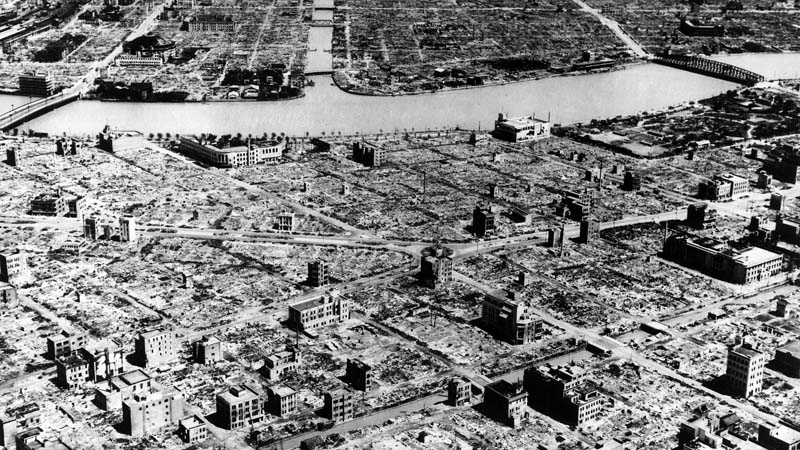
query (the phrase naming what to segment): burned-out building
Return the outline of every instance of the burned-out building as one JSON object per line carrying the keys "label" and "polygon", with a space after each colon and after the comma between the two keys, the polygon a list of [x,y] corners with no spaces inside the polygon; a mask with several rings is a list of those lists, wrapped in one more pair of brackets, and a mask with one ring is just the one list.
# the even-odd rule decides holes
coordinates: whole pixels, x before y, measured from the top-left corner
{"label": "burned-out building", "polygon": [[563,366],[547,366],[531,367],[525,370],[524,377],[524,385],[530,396],[530,405],[540,411],[566,423],[579,426],[588,421],[596,419],[602,411],[605,403],[605,397],[596,390],[588,385],[584,370],[577,367]]}
{"label": "burned-out building", "polygon": [[514,345],[523,345],[534,341],[543,330],[543,320],[531,312],[519,294],[498,290],[485,295],[480,322],[482,327],[494,337]]}
{"label": "burned-out building", "polygon": [[686,236],[672,235],[665,240],[663,254],[665,258],[719,279],[733,283],[744,284],[749,284],[767,279],[781,272],[783,263],[782,255],[757,247],[751,247],[744,249],[736,249],[729,246],[724,242],[711,238],[693,238]]}

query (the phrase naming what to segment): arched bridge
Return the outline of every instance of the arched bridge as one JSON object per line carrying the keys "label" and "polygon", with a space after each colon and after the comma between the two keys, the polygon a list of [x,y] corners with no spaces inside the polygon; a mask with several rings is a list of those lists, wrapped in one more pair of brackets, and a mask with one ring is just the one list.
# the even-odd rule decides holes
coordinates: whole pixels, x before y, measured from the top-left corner
{"label": "arched bridge", "polygon": [[765,81],[765,77],[754,72],[729,64],[696,56],[660,56],[653,58],[653,62],[672,67],[745,85],[751,86],[759,82]]}
{"label": "arched bridge", "polygon": [[38,99],[15,108],[0,115],[0,130],[5,131],[50,111],[79,98],[80,93],[75,91],[61,91],[63,92],[44,98]]}

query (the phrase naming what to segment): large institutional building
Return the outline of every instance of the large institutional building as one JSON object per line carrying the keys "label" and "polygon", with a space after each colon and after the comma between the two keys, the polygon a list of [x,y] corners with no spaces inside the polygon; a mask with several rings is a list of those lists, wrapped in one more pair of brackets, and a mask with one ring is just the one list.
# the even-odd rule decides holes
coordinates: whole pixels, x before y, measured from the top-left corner
{"label": "large institutional building", "polygon": [[138,335],[135,340],[135,358],[146,367],[157,366],[171,361],[177,357],[178,345],[174,331],[170,330],[151,330]]}
{"label": "large institutional building", "polygon": [[663,252],[664,257],[685,266],[692,268],[719,279],[733,283],[748,284],[764,280],[781,272],[783,260],[782,255],[757,247],[753,247],[741,250],[731,248],[723,242],[712,238],[692,239],[686,236],[680,236],[672,235],[665,240]]}
{"label": "large institutional building", "polygon": [[289,322],[292,327],[301,331],[311,330],[343,321],[349,318],[350,314],[350,301],[344,297],[335,292],[329,292],[319,297],[308,300],[289,306]]}
{"label": "large institutional building", "polygon": [[549,121],[538,119],[534,116],[510,118],[505,114],[500,113],[495,123],[494,134],[497,138],[513,142],[521,142],[535,140],[550,137],[551,133],[551,125]]}
{"label": "large institutional building", "polygon": [[729,389],[735,394],[747,398],[762,391],[763,387],[763,381],[764,369],[768,361],[767,355],[755,348],[750,344],[738,339],[734,346],[729,347],[728,352],[726,374]]}
{"label": "large institutional building", "polygon": [[249,142],[245,145],[225,147],[220,148],[194,136],[182,136],[179,148],[181,152],[192,158],[213,166],[225,168],[255,165],[280,160],[286,146],[286,141],[279,142],[269,141],[260,144]]}
{"label": "large institutional building", "polygon": [[542,329],[543,323],[541,319],[529,312],[527,307],[520,299],[516,298],[516,294],[498,290],[487,294],[483,302],[481,321],[483,328],[496,338],[507,342],[513,345],[519,345],[533,342]]}

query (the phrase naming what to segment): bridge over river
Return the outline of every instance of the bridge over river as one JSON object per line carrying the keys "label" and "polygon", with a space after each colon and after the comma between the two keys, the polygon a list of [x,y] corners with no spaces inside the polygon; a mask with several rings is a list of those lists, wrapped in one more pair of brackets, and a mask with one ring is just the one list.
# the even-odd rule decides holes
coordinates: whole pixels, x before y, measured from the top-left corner
{"label": "bridge over river", "polygon": [[763,75],[723,62],[696,56],[659,56],[652,59],[654,63],[660,64],[676,68],[749,86],[767,80]]}

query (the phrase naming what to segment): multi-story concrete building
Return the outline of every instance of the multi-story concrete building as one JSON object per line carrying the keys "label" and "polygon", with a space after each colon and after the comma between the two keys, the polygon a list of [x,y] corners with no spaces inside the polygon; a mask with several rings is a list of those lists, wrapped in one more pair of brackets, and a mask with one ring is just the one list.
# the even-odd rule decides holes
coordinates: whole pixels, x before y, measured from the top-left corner
{"label": "multi-story concrete building", "polygon": [[497,214],[490,208],[482,208],[477,205],[473,211],[472,228],[472,233],[479,238],[492,234],[496,229]]}
{"label": "multi-story concrete building", "polygon": [[136,369],[111,378],[108,383],[108,387],[104,389],[100,388],[95,390],[95,401],[103,410],[112,410],[120,408],[123,401],[132,400],[134,395],[149,393],[153,387],[151,377],[146,373],[140,369]]}
{"label": "multi-story concrete building", "polygon": [[12,285],[8,283],[0,282],[0,305],[10,306],[18,304],[18,298],[16,288]]}
{"label": "multi-story concrete building", "polygon": [[178,343],[174,331],[169,329],[162,329],[160,330],[152,330],[138,334],[135,340],[135,350],[134,355],[135,359],[146,367],[156,366],[173,361],[177,357],[178,347]]}
{"label": "multi-story concrete building", "polygon": [[335,423],[340,423],[354,419],[354,393],[348,389],[340,388],[324,393],[324,400],[323,415]]}
{"label": "multi-story concrete building", "polygon": [[764,369],[767,363],[768,359],[767,355],[755,348],[750,344],[737,337],[737,342],[728,348],[726,375],[728,387],[733,394],[747,398],[762,391],[763,387],[763,379]]}
{"label": "multi-story concrete building", "polygon": [[319,297],[294,304],[289,307],[289,322],[292,327],[301,331],[306,331],[341,322],[348,319],[350,315],[350,301],[346,298],[335,292],[329,292]]}
{"label": "multi-story concrete building", "polygon": [[54,83],[53,78],[50,74],[40,73],[28,73],[19,75],[18,79],[19,91],[23,96],[40,97],[48,97],[54,94]]}
{"label": "multi-story concrete building", "polygon": [[230,33],[236,30],[238,24],[231,15],[208,14],[201,14],[192,18],[188,23],[189,32],[226,32]]}
{"label": "multi-story concrete building", "polygon": [[448,404],[458,407],[471,404],[472,400],[472,383],[467,377],[455,377],[450,380],[448,384]]}
{"label": "multi-story concrete building", "polygon": [[453,261],[451,257],[453,250],[438,246],[423,250],[422,256],[420,262],[420,271],[419,276],[420,282],[424,285],[434,289],[450,284],[453,279]]}
{"label": "multi-story concrete building", "polygon": [[369,391],[372,387],[372,378],[373,378],[371,366],[358,359],[349,359],[347,360],[345,377],[350,386],[354,389],[364,391]]}
{"label": "multi-story concrete building", "polygon": [[600,223],[595,218],[591,217],[586,217],[581,221],[580,226],[579,242],[584,244],[588,244],[599,236],[600,232]]}
{"label": "multi-story concrete building", "polygon": [[563,366],[556,367],[548,366],[526,368],[524,375],[524,385],[530,396],[530,405],[536,409],[568,424],[580,426],[588,421],[595,420],[604,407],[605,397],[595,390],[587,387],[585,383],[585,374],[580,368]]}
{"label": "multi-story concrete building", "polygon": [[295,228],[295,213],[282,213],[277,216],[276,219],[275,229],[278,231],[287,232],[293,232]]}
{"label": "multi-story concrete building", "polygon": [[279,380],[285,373],[296,370],[300,366],[302,357],[301,352],[297,349],[292,349],[274,353],[265,358],[264,365],[264,374],[269,380],[274,381]]}
{"label": "multi-story concrete building", "polygon": [[315,287],[321,287],[330,284],[330,276],[328,264],[324,261],[318,260],[307,263],[308,274],[307,281],[310,286]]}
{"label": "multi-story concrete building", "polygon": [[695,229],[701,229],[701,230],[710,228],[714,226],[718,217],[716,211],[708,209],[708,203],[702,202],[698,202],[689,205],[687,211],[687,217],[686,221],[687,225]]}
{"label": "multi-story concrete building", "polygon": [[120,237],[120,241],[125,242],[136,242],[138,239],[138,235],[136,229],[136,222],[134,218],[130,217],[121,217],[119,220]]}
{"label": "multi-story concrete building", "polygon": [[758,438],[758,444],[768,450],[796,450],[800,449],[800,431],[781,424],[772,424],[768,423],[759,425]]}
{"label": "multi-story concrete building", "polygon": [[191,443],[197,443],[205,440],[208,436],[208,430],[204,421],[198,415],[192,415],[179,420],[177,434],[184,442]]}
{"label": "multi-story concrete building", "polygon": [[102,380],[108,380],[116,376],[123,374],[124,368],[124,350],[114,343],[109,341],[105,341],[97,344],[81,347],[78,351],[82,358],[89,362],[89,381],[96,382]]}
{"label": "multi-story concrete building", "polygon": [[63,195],[60,192],[56,194],[44,193],[39,195],[30,201],[30,215],[49,216],[58,217],[66,215],[69,211],[67,202]]}
{"label": "multi-story concrete building", "polygon": [[94,217],[85,217],[83,223],[83,230],[84,238],[88,240],[97,240],[101,235],[100,228],[101,224],[98,218]]}
{"label": "multi-story concrete building", "polygon": [[200,340],[193,343],[193,356],[195,361],[201,364],[212,364],[223,359],[222,343],[219,339],[213,336],[203,336]]}
{"label": "multi-story concrete building", "polygon": [[219,422],[223,428],[230,430],[235,430],[243,428],[252,424],[257,424],[264,420],[265,416],[265,403],[262,398],[255,390],[248,386],[242,385],[237,385],[230,388],[228,391],[218,394],[216,398],[216,411]]}
{"label": "multi-story concrete building", "polygon": [[775,356],[773,362],[776,368],[786,375],[795,378],[800,378],[800,341],[794,341],[776,349]]}
{"label": "multi-story concrete building", "polygon": [[18,150],[13,148],[11,149],[7,149],[6,152],[6,164],[7,164],[12,167],[16,167],[19,165]]}
{"label": "multi-story concrete building", "polygon": [[699,186],[699,194],[701,198],[706,198],[710,200],[723,200],[741,197],[749,192],[749,179],[732,174],[726,173],[714,176],[713,180],[701,182]]}
{"label": "multi-story concrete building", "polygon": [[0,281],[15,286],[22,282],[28,276],[28,266],[26,254],[18,250],[0,252]]}
{"label": "multi-story concrete building", "polygon": [[54,360],[68,355],[82,347],[86,346],[88,342],[88,333],[72,333],[62,330],[61,333],[54,335],[48,337],[46,341],[47,351],[47,358]]}
{"label": "multi-story concrete building", "polygon": [[520,384],[513,384],[503,380],[487,384],[484,389],[484,405],[487,415],[496,420],[516,428],[527,415],[526,409],[527,405],[528,393],[524,391]]}
{"label": "multi-story concrete building", "polygon": [[60,385],[69,389],[81,385],[90,380],[90,362],[83,358],[79,351],[72,354],[60,357],[56,359],[56,368],[57,380]]}
{"label": "multi-story concrete building", "polygon": [[506,114],[500,113],[495,123],[495,127],[493,133],[495,137],[512,142],[521,142],[541,139],[550,137],[551,133],[551,122],[540,119],[536,119],[534,115],[526,117],[509,118]]}
{"label": "multi-story concrete building", "polygon": [[369,167],[380,167],[384,162],[385,154],[383,148],[367,142],[354,142],[352,146],[352,160]]}
{"label": "multi-story concrete building", "polygon": [[297,410],[297,395],[294,390],[284,385],[278,385],[276,386],[272,386],[267,389],[268,399],[268,408],[271,414],[281,417],[285,417],[294,414]]}
{"label": "multi-story concrete building", "polygon": [[711,238],[692,239],[686,236],[671,235],[665,240],[663,254],[665,258],[694,269],[716,278],[733,283],[748,284],[767,279],[781,272],[783,265],[783,259],[782,255],[757,247],[753,247],[741,250],[731,248],[721,241]]}
{"label": "multi-story concrete building", "polygon": [[4,447],[10,450],[14,448],[18,432],[38,427],[41,423],[41,410],[37,403],[26,403],[20,406],[6,409],[4,414],[0,414],[0,447]]}
{"label": "multi-story concrete building", "polygon": [[571,219],[580,222],[590,215],[592,198],[590,194],[583,194],[572,191],[565,191],[560,202],[556,206],[555,213],[558,217]]}
{"label": "multi-story concrete building", "polygon": [[286,146],[286,141],[267,141],[259,143],[249,142],[245,145],[219,148],[211,144],[192,136],[181,136],[179,150],[192,158],[213,166],[225,168],[255,165],[279,160],[282,156]]}
{"label": "multi-story concrete building", "polygon": [[183,399],[177,391],[162,391],[134,394],[133,398],[122,402],[123,419],[121,428],[132,436],[139,436],[156,432],[166,426],[177,424],[183,414]]}
{"label": "multi-story concrete building", "polygon": [[533,342],[542,331],[543,323],[539,317],[528,311],[528,308],[516,293],[497,290],[486,295],[483,302],[481,320],[482,327],[496,338],[507,342],[513,345],[520,345]]}

